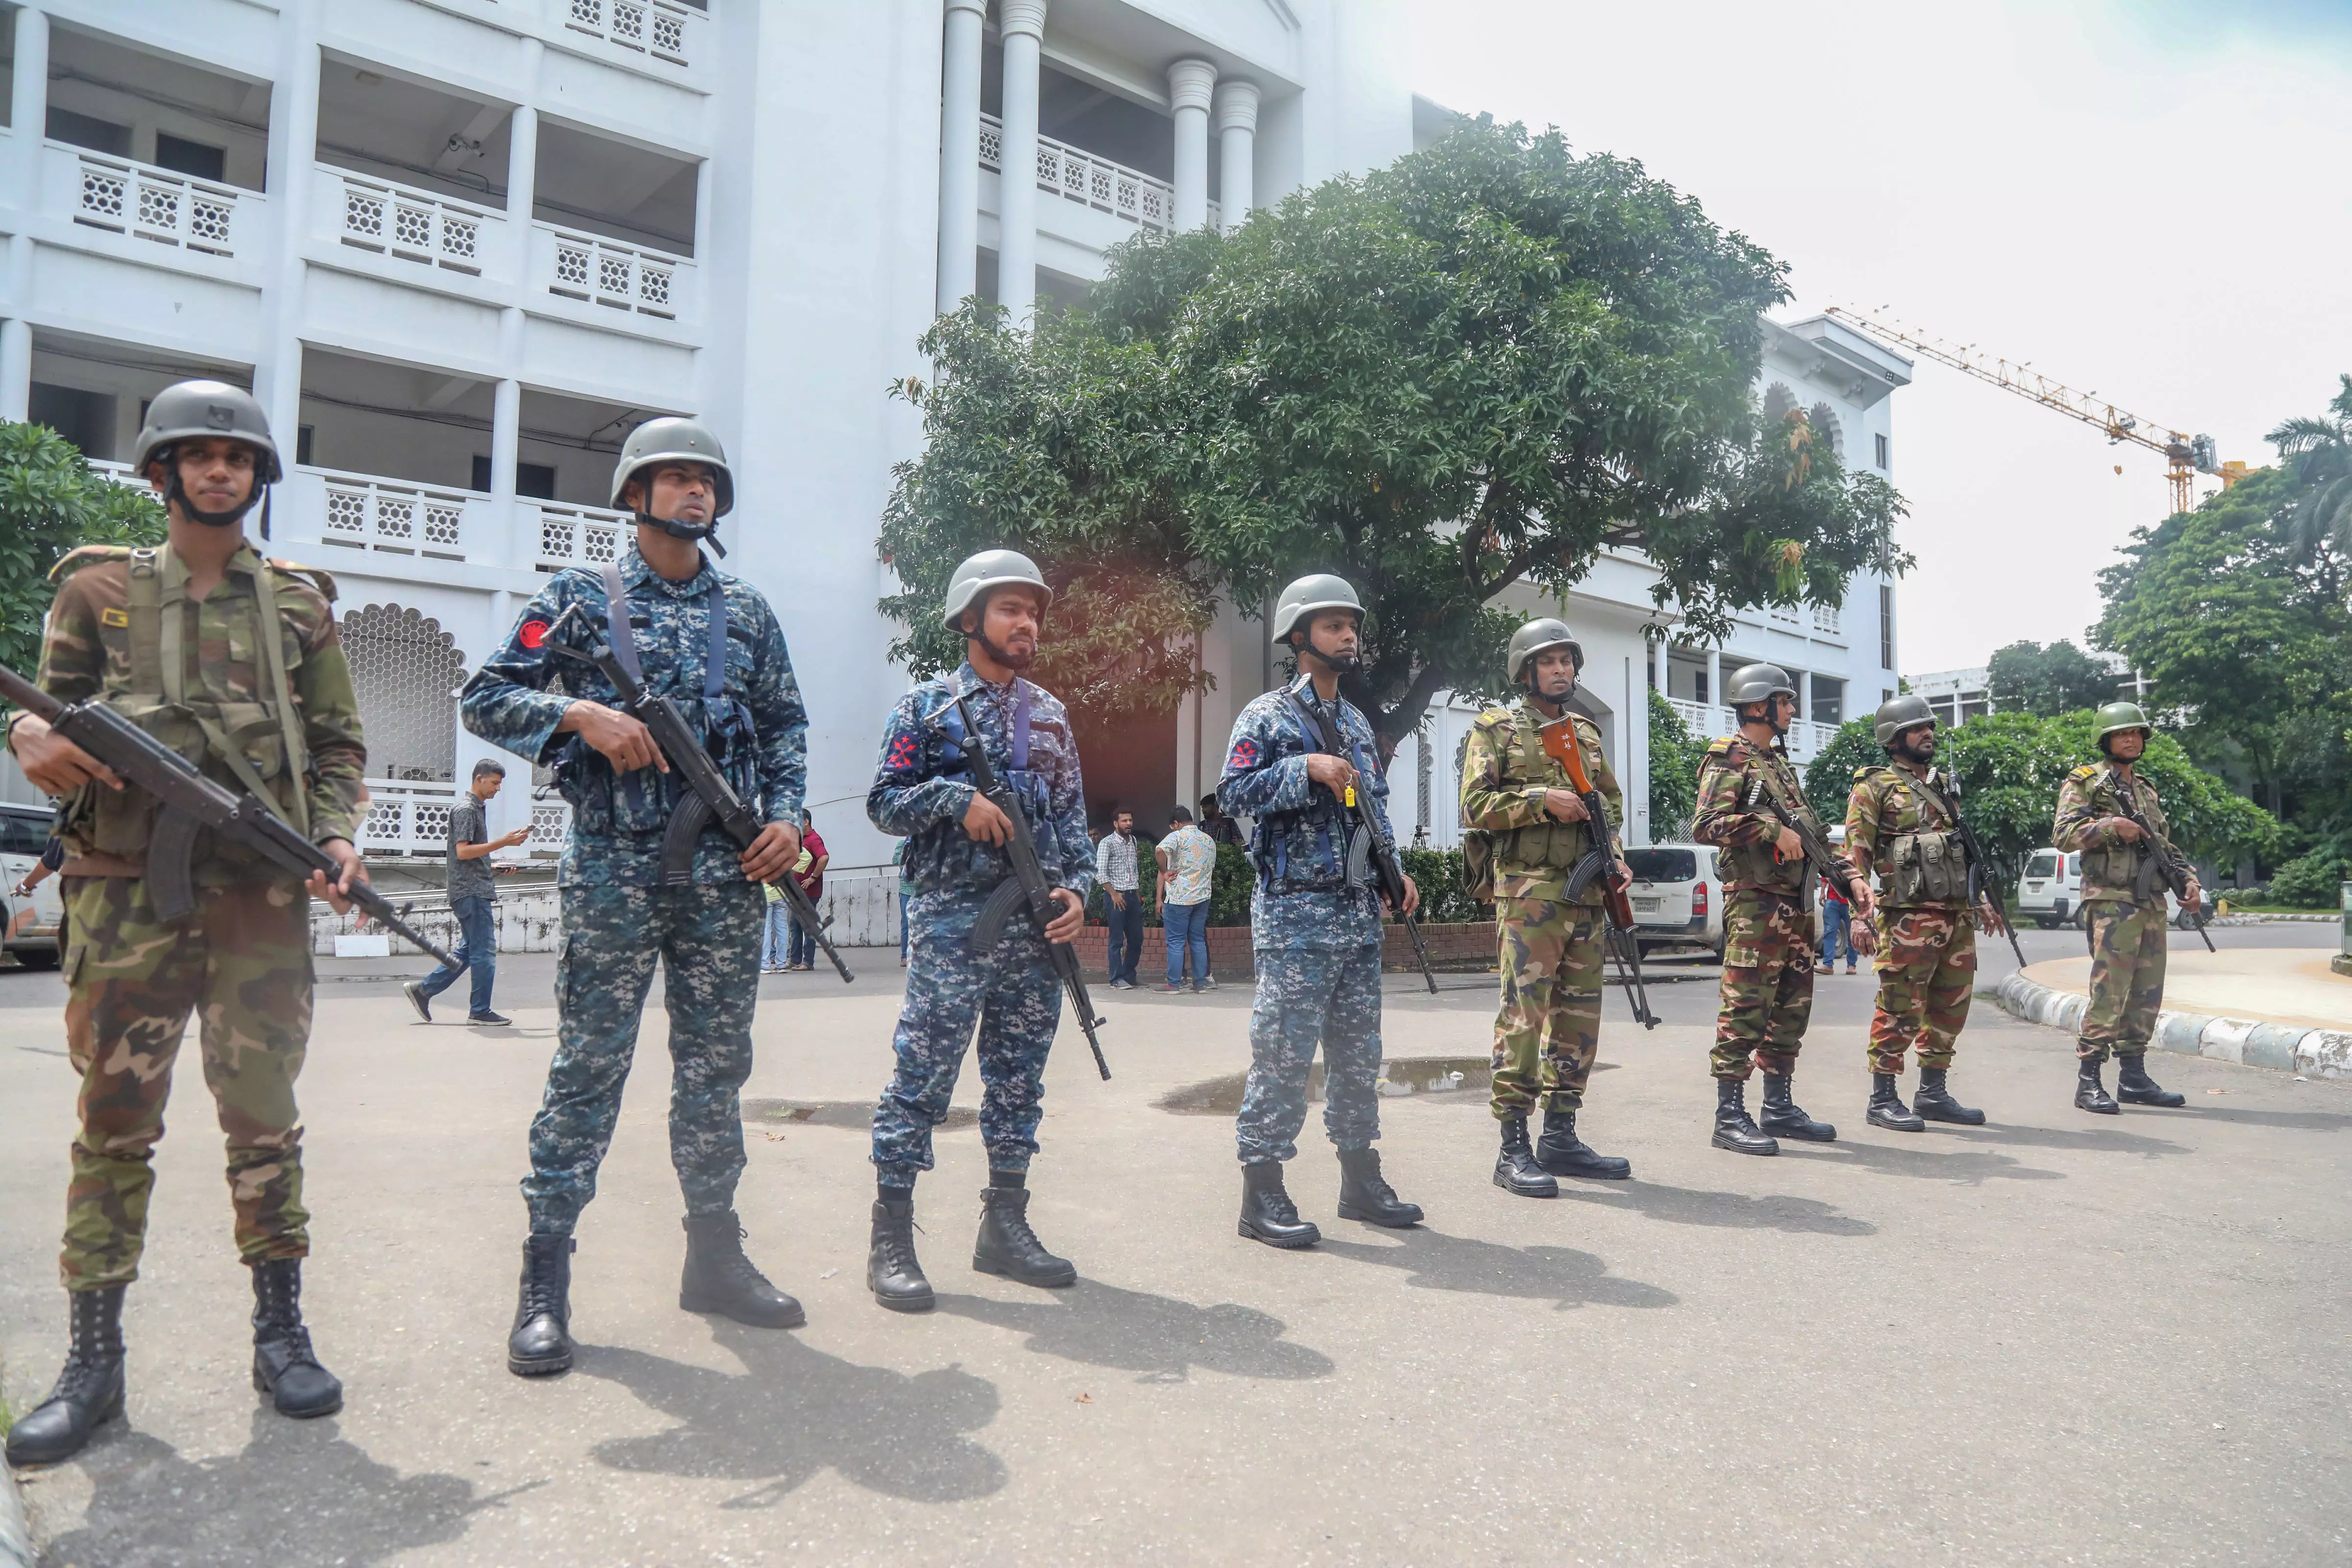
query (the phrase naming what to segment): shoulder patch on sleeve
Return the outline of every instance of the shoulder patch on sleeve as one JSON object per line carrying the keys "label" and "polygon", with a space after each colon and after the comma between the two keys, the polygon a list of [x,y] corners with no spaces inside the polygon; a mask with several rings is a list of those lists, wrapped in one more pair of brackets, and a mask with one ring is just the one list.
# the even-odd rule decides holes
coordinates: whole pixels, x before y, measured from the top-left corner
{"label": "shoulder patch on sleeve", "polygon": [[315,589],[331,603],[338,600],[338,589],[332,574],[324,569],[310,567],[289,560],[271,558],[267,564],[282,576],[292,578]]}
{"label": "shoulder patch on sleeve", "polygon": [[1473,729],[1492,729],[1507,726],[1511,723],[1511,711],[1508,707],[1498,706],[1483,710],[1474,721]]}
{"label": "shoulder patch on sleeve", "polygon": [[48,572],[47,580],[53,584],[60,583],[83,567],[105,561],[127,560],[131,553],[131,546],[93,544],[76,548],[58,559]]}
{"label": "shoulder patch on sleeve", "polygon": [[1729,762],[1744,761],[1748,755],[1748,749],[1740,737],[1717,737],[1709,743],[1706,754],[1706,758]]}
{"label": "shoulder patch on sleeve", "polygon": [[2068,776],[2070,779],[2087,780],[2099,771],[2095,764],[2085,764],[2074,768]]}

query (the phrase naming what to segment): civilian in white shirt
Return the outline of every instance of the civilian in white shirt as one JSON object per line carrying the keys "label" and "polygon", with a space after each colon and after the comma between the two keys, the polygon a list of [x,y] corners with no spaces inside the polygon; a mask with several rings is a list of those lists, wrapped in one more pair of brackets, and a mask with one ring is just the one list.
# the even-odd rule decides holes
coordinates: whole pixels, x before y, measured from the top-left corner
{"label": "civilian in white shirt", "polygon": [[1133,814],[1121,809],[1115,813],[1111,830],[1097,845],[1097,874],[1108,904],[1107,961],[1111,988],[1134,988],[1142,935],[1142,912]]}
{"label": "civilian in white shirt", "polygon": [[1171,994],[1181,991],[1188,958],[1195,993],[1217,988],[1210,970],[1206,932],[1213,875],[1216,859],[1216,842],[1194,824],[1191,811],[1181,805],[1171,810],[1169,831],[1157,847],[1159,904],[1166,943],[1167,979],[1162,990]]}

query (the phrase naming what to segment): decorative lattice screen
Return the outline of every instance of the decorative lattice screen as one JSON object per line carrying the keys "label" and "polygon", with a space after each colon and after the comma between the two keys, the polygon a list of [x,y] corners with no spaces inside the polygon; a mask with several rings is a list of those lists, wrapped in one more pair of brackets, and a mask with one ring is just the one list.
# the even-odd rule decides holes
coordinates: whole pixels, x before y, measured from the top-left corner
{"label": "decorative lattice screen", "polygon": [[464,659],[447,632],[412,608],[382,603],[353,611],[341,617],[341,633],[353,674],[368,748],[367,774],[374,778],[426,781],[454,780],[457,716],[455,692],[465,677]]}

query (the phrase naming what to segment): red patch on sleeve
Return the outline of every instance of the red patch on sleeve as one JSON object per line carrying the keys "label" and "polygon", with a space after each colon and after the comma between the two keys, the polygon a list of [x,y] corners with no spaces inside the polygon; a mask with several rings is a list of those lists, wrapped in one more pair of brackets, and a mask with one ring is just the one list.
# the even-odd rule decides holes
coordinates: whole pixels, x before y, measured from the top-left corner
{"label": "red patch on sleeve", "polygon": [[1234,743],[1228,763],[1228,768],[1246,769],[1255,767],[1258,755],[1258,747],[1255,738],[1245,737]]}
{"label": "red patch on sleeve", "polygon": [[894,740],[885,761],[885,769],[892,771],[907,770],[914,765],[919,747],[915,737],[908,735],[901,735]]}
{"label": "red patch on sleeve", "polygon": [[543,646],[550,623],[542,620],[533,619],[522,623],[518,633],[519,642],[525,649],[537,650]]}

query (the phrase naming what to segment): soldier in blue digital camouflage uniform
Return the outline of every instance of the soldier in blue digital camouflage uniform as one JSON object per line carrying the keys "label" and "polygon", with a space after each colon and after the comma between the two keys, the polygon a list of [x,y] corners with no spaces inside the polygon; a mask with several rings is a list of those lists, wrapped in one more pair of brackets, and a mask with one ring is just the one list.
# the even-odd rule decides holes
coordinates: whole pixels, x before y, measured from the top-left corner
{"label": "soldier in blue digital camouflage uniform", "polygon": [[[717,439],[694,420],[662,418],[640,425],[623,445],[612,500],[635,513],[635,545],[605,569],[573,568],[556,574],[526,609],[505,647],[472,676],[461,694],[462,721],[478,737],[554,768],[574,816],[559,872],[563,936],[556,979],[560,1040],[529,1142],[531,1170],[521,1185],[530,1219],[509,1367],[521,1376],[563,1372],[572,1364],[568,1293],[573,1231],[612,1136],[655,963],[663,963],[672,1061],[671,1155],[685,1196],[687,1249],[679,1306],[769,1328],[803,1323],[801,1304],[774,1288],[745,1257],[732,1197],[744,1162],[738,1092],[749,1074],[764,899],[760,883],[784,875],[797,856],[805,775],[805,713],[778,620],[757,589],[717,570],[699,548],[733,503],[732,476]],[[617,695],[598,671],[548,651],[604,643],[641,664],[648,689],[673,697],[737,790],[767,823],[742,852],[715,821],[700,837],[687,885],[663,884],[662,835],[685,788],[642,723],[616,709]]]}
{"label": "soldier in blue digital camouflage uniform", "polygon": [[[1045,1250],[1027,1221],[1027,1176],[1041,1113],[1042,1076],[1061,1012],[1061,989],[1045,944],[1076,936],[1094,875],[1078,756],[1064,706],[1020,674],[1034,664],[1051,592],[1033,561],[1013,550],[987,550],[958,567],[945,599],[943,623],[965,636],[969,656],[953,675],[923,682],[899,700],[886,727],[867,812],[883,832],[908,837],[901,873],[915,889],[906,914],[914,954],[894,1043],[898,1067],[875,1112],[872,1158],[877,1172],[867,1280],[879,1305],[898,1312],[929,1311],[936,1300],[913,1249],[913,1189],[919,1174],[932,1167],[932,1131],[946,1116],[965,1051],[975,1037],[983,1092],[980,1125],[991,1171],[972,1258],[975,1269],[1045,1288],[1074,1283],[1074,1265]],[[975,952],[972,935],[984,904],[1013,871],[1002,846],[1013,836],[1010,818],[974,788],[963,755],[976,743],[1021,801],[1061,911],[1041,936],[1025,914],[1016,913],[992,945]],[[950,703],[964,694],[982,733],[971,736]]]}
{"label": "soldier in blue digital camouflage uniform", "polygon": [[[1353,790],[1363,789],[1384,823],[1387,789],[1369,722],[1339,695],[1339,679],[1360,669],[1361,605],[1349,584],[1336,576],[1316,574],[1296,580],[1280,594],[1272,623],[1274,642],[1292,647],[1301,674],[1288,686],[1254,699],[1236,719],[1217,794],[1223,812],[1257,819],[1251,852],[1259,873],[1251,915],[1257,986],[1251,1024],[1252,1061],[1236,1128],[1244,1183],[1238,1234],[1280,1248],[1309,1247],[1321,1239],[1316,1226],[1299,1217],[1282,1179],[1306,1117],[1307,1077],[1318,1044],[1325,1055],[1326,1124],[1342,1168],[1339,1216],[1398,1228],[1420,1222],[1422,1209],[1400,1201],[1381,1173],[1376,1082],[1381,1066],[1381,900],[1367,860],[1370,843],[1345,804]],[[1418,907],[1418,889],[1406,878],[1406,914]]]}

